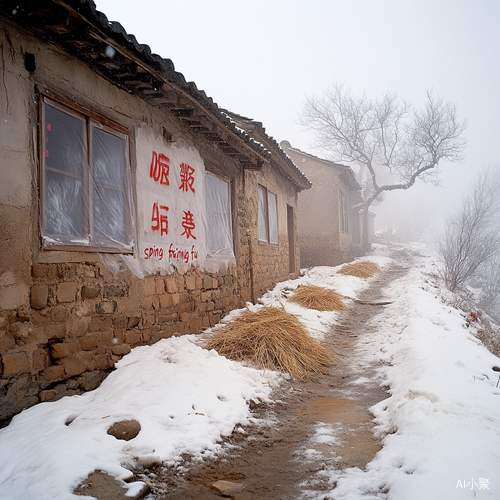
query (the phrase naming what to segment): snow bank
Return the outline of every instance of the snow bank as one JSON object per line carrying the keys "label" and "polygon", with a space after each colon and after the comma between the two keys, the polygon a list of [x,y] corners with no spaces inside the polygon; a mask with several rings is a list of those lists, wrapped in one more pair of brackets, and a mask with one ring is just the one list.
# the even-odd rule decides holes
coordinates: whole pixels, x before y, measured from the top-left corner
{"label": "snow bank", "polygon": [[[137,347],[117,364],[117,370],[110,374],[98,389],[80,396],[66,397],[56,402],[42,403],[16,416],[8,427],[0,431],[0,498],[26,500],[82,498],[71,494],[72,489],[90,473],[98,469],[122,479],[132,476],[123,466],[152,455],[171,463],[176,463],[184,452],[199,458],[214,455],[220,448],[220,437],[231,433],[236,424],[247,422],[251,416],[246,401],[252,398],[268,399],[272,384],[277,382],[278,374],[270,371],[262,372],[228,360],[215,352],[203,349],[194,343],[194,335],[165,339],[152,346]],[[115,421],[137,419],[142,426],[139,435],[131,441],[118,440],[107,434],[107,430]]]}
{"label": "snow bank", "polygon": [[327,498],[341,499],[384,498],[403,500],[476,498],[497,500],[500,496],[500,389],[496,387],[498,375],[491,367],[500,365],[500,360],[485,349],[470,333],[466,326],[463,314],[440,301],[441,283],[437,276],[437,262],[424,247],[414,246],[413,251],[416,262],[406,276],[392,283],[384,295],[394,302],[371,321],[375,332],[361,340],[356,353],[365,364],[381,364],[380,372],[384,384],[390,386],[390,397],[372,408],[377,425],[376,432],[383,438],[383,448],[365,470],[354,469],[330,474],[331,481],[338,481],[337,486]]}

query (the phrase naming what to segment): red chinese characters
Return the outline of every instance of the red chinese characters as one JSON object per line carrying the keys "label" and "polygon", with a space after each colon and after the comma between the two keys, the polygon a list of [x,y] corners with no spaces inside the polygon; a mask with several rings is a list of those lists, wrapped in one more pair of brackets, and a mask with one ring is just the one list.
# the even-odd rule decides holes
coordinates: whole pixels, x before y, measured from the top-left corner
{"label": "red chinese characters", "polygon": [[152,159],[150,167],[150,176],[155,182],[159,182],[162,186],[163,185],[169,186],[169,178],[168,180],[170,166],[169,164],[170,160],[167,156],[161,153],[158,154],[155,150],[152,154]]}
{"label": "red chinese characters", "polygon": [[159,212],[161,211],[166,212],[170,209],[166,206],[162,205],[159,206],[157,201],[153,205],[152,215],[151,222],[151,227],[153,231],[158,231],[160,234],[160,236],[167,235],[168,233],[168,215]]}
{"label": "red chinese characters", "polygon": [[196,239],[196,238],[192,232],[195,229],[194,216],[190,211],[184,211],[184,215],[182,218],[182,227],[184,228],[184,232],[180,234],[182,235],[180,236],[185,235],[188,240],[191,236],[191,238]]}
{"label": "red chinese characters", "polygon": [[195,190],[193,186],[195,179],[193,175],[195,171],[195,169],[189,165],[185,163],[180,163],[180,171],[181,185],[178,187],[184,192],[188,192],[190,189],[194,194]]}

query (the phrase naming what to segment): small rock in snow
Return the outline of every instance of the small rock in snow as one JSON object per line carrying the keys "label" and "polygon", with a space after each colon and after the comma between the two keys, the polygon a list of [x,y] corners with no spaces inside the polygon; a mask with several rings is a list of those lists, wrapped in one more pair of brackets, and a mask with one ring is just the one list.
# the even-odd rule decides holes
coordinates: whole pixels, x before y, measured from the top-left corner
{"label": "small rock in snow", "polygon": [[128,441],[136,437],[140,431],[141,427],[140,423],[136,420],[126,420],[124,421],[120,421],[115,423],[107,430],[107,434],[114,436],[117,439]]}

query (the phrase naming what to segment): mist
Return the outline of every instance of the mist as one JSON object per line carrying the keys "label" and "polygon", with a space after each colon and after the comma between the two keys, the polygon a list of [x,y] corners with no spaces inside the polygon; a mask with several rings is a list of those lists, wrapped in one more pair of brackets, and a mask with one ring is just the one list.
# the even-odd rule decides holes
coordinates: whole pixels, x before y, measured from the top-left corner
{"label": "mist", "polygon": [[306,96],[321,95],[332,82],[341,80],[354,91],[376,97],[391,90],[419,108],[424,102],[427,90],[456,104],[459,117],[467,119],[465,160],[460,164],[440,163],[440,187],[418,182],[408,191],[387,193],[383,203],[370,209],[377,215],[375,222],[376,231],[393,230],[431,241],[431,235],[442,228],[447,215],[457,207],[463,194],[481,168],[499,162],[500,112],[500,60],[497,55],[500,44],[500,3],[494,0],[449,0],[369,1],[312,0],[306,4],[297,0],[234,2],[230,0],[177,2],[117,0],[97,0],[97,7],[111,20],[119,22],[142,43],[150,45],[152,51],[174,62],[175,68],[222,107],[262,122],[268,134],[278,141],[285,140],[303,151],[327,158],[328,152],[314,148],[314,137],[297,123]]}

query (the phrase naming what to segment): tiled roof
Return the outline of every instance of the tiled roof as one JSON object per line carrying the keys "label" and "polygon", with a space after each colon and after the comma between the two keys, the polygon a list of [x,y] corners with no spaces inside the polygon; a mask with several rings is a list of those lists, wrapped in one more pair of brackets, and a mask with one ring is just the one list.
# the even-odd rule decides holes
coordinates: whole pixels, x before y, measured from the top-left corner
{"label": "tiled roof", "polygon": [[244,168],[258,169],[269,160],[271,153],[234,124],[212,99],[193,82],[187,82],[183,75],[175,70],[173,62],[152,53],[148,45],[140,44],[132,34],[128,34],[119,22],[109,22],[107,17],[96,9],[95,3],[91,0],[1,0],[0,12],[15,23],[47,41],[54,42],[89,66],[96,72],[117,86],[140,97],[149,103],[176,116],[192,132],[216,145],[223,153],[237,159]]}

